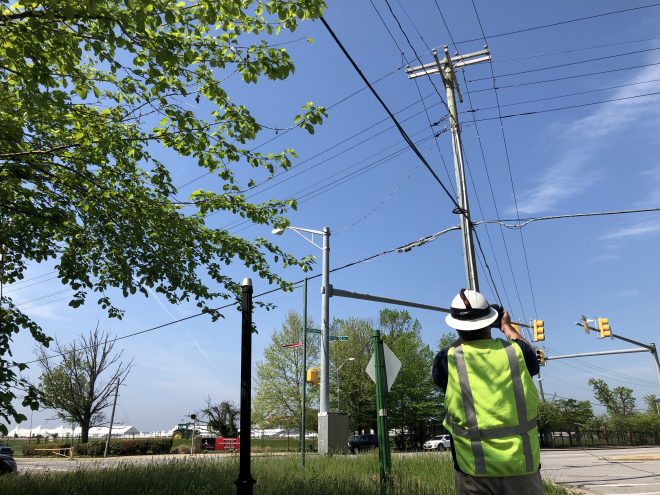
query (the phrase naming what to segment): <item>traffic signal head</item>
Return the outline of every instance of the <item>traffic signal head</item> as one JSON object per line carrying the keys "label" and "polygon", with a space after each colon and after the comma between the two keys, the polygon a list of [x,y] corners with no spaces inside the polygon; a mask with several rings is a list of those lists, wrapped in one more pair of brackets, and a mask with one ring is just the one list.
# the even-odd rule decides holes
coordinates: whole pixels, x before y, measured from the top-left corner
{"label": "traffic signal head", "polygon": [[538,360],[540,366],[544,366],[545,364],[545,360],[544,351],[541,349],[536,349],[537,360]]}
{"label": "traffic signal head", "polygon": [[514,330],[519,334],[521,333],[520,330],[520,328],[518,324],[512,323],[511,325]]}
{"label": "traffic signal head", "polygon": [[601,338],[610,337],[611,335],[611,331],[608,318],[599,318],[597,319]]}
{"label": "traffic signal head", "polygon": [[587,319],[585,316],[582,316],[581,324],[586,334],[588,335],[590,334],[590,330]]}
{"label": "traffic signal head", "polygon": [[536,342],[545,340],[544,331],[544,321],[542,320],[534,320],[533,322],[534,336],[534,341]]}
{"label": "traffic signal head", "polygon": [[311,368],[307,370],[306,379],[307,383],[310,383],[314,385],[318,385],[319,383],[319,369],[317,368]]}

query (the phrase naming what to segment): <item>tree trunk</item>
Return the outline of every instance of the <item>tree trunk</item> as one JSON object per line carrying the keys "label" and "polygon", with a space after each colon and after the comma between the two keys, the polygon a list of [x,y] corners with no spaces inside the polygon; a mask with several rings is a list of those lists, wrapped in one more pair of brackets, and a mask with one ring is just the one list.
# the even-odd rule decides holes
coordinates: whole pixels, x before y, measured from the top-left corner
{"label": "tree trunk", "polygon": [[89,442],[89,437],[90,421],[86,420],[86,421],[81,422],[80,427],[81,425],[81,443],[85,444]]}

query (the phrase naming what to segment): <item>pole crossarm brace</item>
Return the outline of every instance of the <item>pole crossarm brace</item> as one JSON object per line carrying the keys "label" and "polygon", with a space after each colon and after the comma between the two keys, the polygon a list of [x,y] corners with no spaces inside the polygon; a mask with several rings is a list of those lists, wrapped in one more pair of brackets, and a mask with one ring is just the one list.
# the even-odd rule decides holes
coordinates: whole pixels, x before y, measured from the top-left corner
{"label": "pole crossarm brace", "polygon": [[[612,330],[611,334],[611,338],[617,339],[642,347],[651,352],[655,352],[656,348],[654,344],[648,344],[642,343],[632,339],[616,334]],[[582,328],[592,330],[590,331],[600,332],[600,330],[596,328],[589,325],[585,326],[584,321],[579,321],[581,322],[576,322],[576,325],[582,327]]]}
{"label": "pole crossarm brace", "polygon": [[553,356],[546,356],[545,359],[546,361],[551,360],[574,358],[584,357],[605,355],[622,354],[630,353],[651,352],[650,350],[644,349],[624,349],[622,350],[604,351],[572,354]]}
{"label": "pole crossarm brace", "polygon": [[447,308],[440,307],[396,299],[348,291],[332,287],[330,294],[331,298],[333,296],[365,300],[389,304],[412,307],[446,313],[451,311]]}
{"label": "pole crossarm brace", "polygon": [[[367,294],[338,289],[331,286],[330,297],[334,296],[378,302],[389,304],[412,307],[422,309],[445,313],[450,313],[450,309],[446,308],[419,303],[402,300]],[[513,322],[515,324],[521,327],[527,328],[531,328],[531,326],[526,324]]]}
{"label": "pole crossarm brace", "polygon": [[[489,49],[488,48],[479,51],[456,56],[451,58],[452,67],[455,69],[482,62],[489,61],[491,58]],[[440,73],[443,69],[443,64],[439,63],[437,61],[413,67],[409,67],[406,69],[409,79],[413,79],[419,77],[432,74]]]}

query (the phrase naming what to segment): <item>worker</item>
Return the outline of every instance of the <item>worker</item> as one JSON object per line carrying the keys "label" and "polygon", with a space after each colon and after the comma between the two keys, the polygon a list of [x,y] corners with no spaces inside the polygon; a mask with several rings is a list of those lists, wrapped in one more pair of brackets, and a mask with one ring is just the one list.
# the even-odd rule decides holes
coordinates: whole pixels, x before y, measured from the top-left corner
{"label": "worker", "polygon": [[[453,300],[445,322],[457,331],[459,338],[452,346],[439,352],[435,358],[433,368],[433,380],[445,394],[446,417],[443,424],[451,435],[451,449],[455,471],[456,495],[509,495],[514,494],[535,495],[544,493],[540,472],[540,452],[537,425],[538,395],[532,379],[539,371],[539,364],[532,346],[512,328],[509,313],[498,307],[491,307],[485,297],[477,291],[462,289]],[[500,328],[507,340],[491,338],[491,327]]]}

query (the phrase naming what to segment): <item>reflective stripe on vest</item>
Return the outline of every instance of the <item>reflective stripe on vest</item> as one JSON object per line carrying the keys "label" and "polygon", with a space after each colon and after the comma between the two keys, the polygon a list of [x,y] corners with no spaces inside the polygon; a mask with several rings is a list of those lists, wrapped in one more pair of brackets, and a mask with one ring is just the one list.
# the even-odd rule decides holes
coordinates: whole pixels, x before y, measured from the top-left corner
{"label": "reflective stripe on vest", "polygon": [[469,440],[474,460],[475,475],[487,475],[486,462],[482,441],[509,437],[520,436],[525,463],[525,471],[530,473],[535,471],[534,455],[530,439],[530,434],[537,426],[536,417],[528,418],[527,409],[527,403],[522,378],[519,358],[510,342],[498,340],[502,344],[507,356],[508,364],[518,420],[518,425],[486,428],[480,429],[478,425],[473,393],[468,374],[463,346],[456,347],[453,352],[465,417],[466,428],[456,424],[452,421],[448,411],[445,421],[447,427],[453,435]]}

